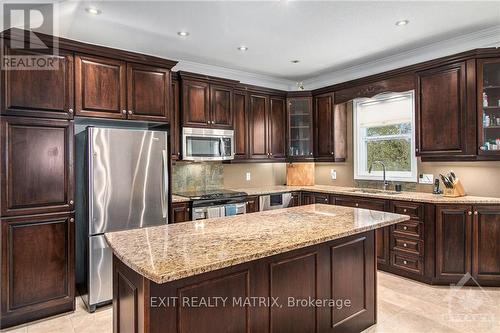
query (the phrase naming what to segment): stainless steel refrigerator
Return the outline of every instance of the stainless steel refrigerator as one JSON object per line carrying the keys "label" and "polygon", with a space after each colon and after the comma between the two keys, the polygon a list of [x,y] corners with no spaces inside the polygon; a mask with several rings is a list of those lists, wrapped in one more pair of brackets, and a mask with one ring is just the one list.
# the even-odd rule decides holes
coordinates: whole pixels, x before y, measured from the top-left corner
{"label": "stainless steel refrigerator", "polygon": [[94,311],[96,306],[108,302],[112,299],[112,252],[108,247],[104,238],[104,233],[114,231],[168,224],[169,186],[169,167],[168,133],[164,131],[89,127],[87,135],[88,145],[87,150],[88,172],[87,176],[88,186],[87,200],[88,204],[88,232],[87,295],[85,301],[90,311]]}

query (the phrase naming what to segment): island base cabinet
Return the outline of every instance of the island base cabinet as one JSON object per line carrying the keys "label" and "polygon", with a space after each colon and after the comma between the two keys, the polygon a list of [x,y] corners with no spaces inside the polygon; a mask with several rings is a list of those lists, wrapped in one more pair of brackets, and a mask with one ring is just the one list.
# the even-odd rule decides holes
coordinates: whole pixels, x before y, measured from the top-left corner
{"label": "island base cabinet", "polygon": [[1,328],[12,326],[73,310],[75,306],[74,287],[74,218],[72,213],[59,213],[26,217],[6,218],[1,219],[1,268],[2,272],[1,289]]}
{"label": "island base cabinet", "polygon": [[319,332],[345,333],[362,331],[376,322],[376,283],[375,274],[376,268],[374,231],[360,234],[213,271],[161,284],[156,283],[130,269],[114,256],[114,293],[113,300],[114,332],[149,332],[153,333],[188,332],[206,333],[235,332],[284,332],[288,333]]}

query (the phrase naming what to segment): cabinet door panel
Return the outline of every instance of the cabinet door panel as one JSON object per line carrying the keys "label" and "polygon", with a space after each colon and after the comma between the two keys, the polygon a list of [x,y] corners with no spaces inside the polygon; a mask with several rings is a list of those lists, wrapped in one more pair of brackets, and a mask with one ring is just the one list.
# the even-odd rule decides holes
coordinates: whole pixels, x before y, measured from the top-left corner
{"label": "cabinet door panel", "polygon": [[190,207],[189,203],[181,202],[179,203],[173,203],[172,206],[172,219],[173,223],[184,222],[189,221],[191,220],[190,215]]}
{"label": "cabinet door panel", "polygon": [[2,219],[1,224],[2,258],[2,285],[1,310],[3,318],[2,326],[24,322],[56,314],[74,309],[74,219],[72,214],[68,213],[31,217]]}
{"label": "cabinet door panel", "polygon": [[125,62],[112,59],[92,57],[83,55],[75,55],[75,88],[76,114],[80,116],[105,117],[108,118],[126,118],[126,66]]}
{"label": "cabinet door panel", "polygon": [[136,64],[128,64],[127,69],[128,90],[127,94],[128,118],[136,120],[169,121],[169,96],[170,72],[168,69],[158,68]]}
{"label": "cabinet door panel", "polygon": [[315,153],[315,157],[333,158],[332,132],[333,126],[332,110],[333,106],[333,98],[331,94],[326,96],[320,96],[315,98],[315,116],[314,120],[315,126],[315,142],[314,147]]}
{"label": "cabinet door panel", "polygon": [[480,281],[493,281],[500,282],[500,207],[490,206],[474,206],[473,238],[473,259],[472,268],[473,276]]}
{"label": "cabinet door panel", "polygon": [[172,160],[176,160],[180,159],[180,144],[181,140],[180,117],[180,110],[179,97],[180,99],[179,80],[172,80],[171,93],[172,91],[171,100],[170,123],[170,136],[171,152]]}
{"label": "cabinet door panel", "polygon": [[[471,138],[467,130],[466,83],[466,75],[465,62],[441,67],[418,73],[418,99],[417,104],[418,134],[417,138],[419,151],[421,156],[444,155],[459,155],[466,154],[466,141]],[[472,133],[473,140],[476,133]]]}
{"label": "cabinet door panel", "polygon": [[2,130],[1,143],[2,165],[1,182],[2,188],[1,205],[1,216],[25,215],[61,211],[72,210],[73,190],[73,124],[64,120],[49,120],[21,117],[3,117],[1,121]]}
{"label": "cabinet door panel", "polygon": [[255,158],[268,158],[267,121],[269,97],[263,95],[250,95],[249,121],[250,129],[250,157]]}
{"label": "cabinet door panel", "polygon": [[211,101],[211,116],[212,126],[218,128],[232,128],[232,118],[233,96],[233,89],[225,86],[210,85]]}
{"label": "cabinet door panel", "polygon": [[[51,70],[8,70],[2,71],[2,78],[3,86],[2,93],[3,97],[2,110],[2,114],[7,115],[13,115],[69,119],[73,118],[74,101],[73,96],[73,58],[72,54],[61,51],[57,56],[50,56],[55,69]],[[7,56],[47,56],[42,53],[30,52],[23,50],[22,52],[10,49],[6,46],[4,50]]]}
{"label": "cabinet door panel", "polygon": [[466,206],[438,206],[436,210],[436,278],[444,282],[455,282],[460,280],[463,275],[471,271],[471,231],[472,231],[470,211],[472,207]]}
{"label": "cabinet door panel", "polygon": [[285,99],[281,98],[271,97],[270,100],[269,130],[269,150],[271,158],[284,158],[286,153],[286,114]]}
{"label": "cabinet door panel", "polygon": [[209,127],[210,123],[209,84],[204,82],[186,80],[182,80],[182,122],[184,126],[201,127]]}
{"label": "cabinet door panel", "polygon": [[260,210],[259,200],[259,196],[248,196],[246,199],[246,213],[250,213],[257,212]]}
{"label": "cabinet door panel", "polygon": [[234,131],[235,159],[244,159],[248,158],[248,128],[247,124],[248,120],[247,111],[247,96],[245,92],[235,91],[234,96],[233,124]]}

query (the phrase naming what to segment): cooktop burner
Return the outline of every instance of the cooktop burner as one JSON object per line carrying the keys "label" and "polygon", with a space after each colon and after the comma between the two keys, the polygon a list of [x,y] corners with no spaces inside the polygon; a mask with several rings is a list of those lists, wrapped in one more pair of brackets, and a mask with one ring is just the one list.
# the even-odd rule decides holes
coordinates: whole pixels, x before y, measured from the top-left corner
{"label": "cooktop burner", "polygon": [[177,192],[173,194],[190,198],[192,200],[207,200],[220,199],[224,199],[242,196],[246,196],[248,193],[236,191],[221,189],[217,189],[213,190],[190,191],[182,192]]}

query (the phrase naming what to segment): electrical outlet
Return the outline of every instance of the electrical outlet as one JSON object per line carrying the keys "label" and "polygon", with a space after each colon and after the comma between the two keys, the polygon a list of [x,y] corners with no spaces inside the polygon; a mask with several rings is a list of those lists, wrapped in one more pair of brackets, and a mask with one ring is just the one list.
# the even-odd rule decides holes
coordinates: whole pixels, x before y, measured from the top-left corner
{"label": "electrical outlet", "polygon": [[251,179],[251,173],[250,172],[246,172],[246,181],[250,181]]}
{"label": "electrical outlet", "polygon": [[330,175],[332,180],[336,180],[337,178],[336,170],[335,169],[331,169],[330,171]]}
{"label": "electrical outlet", "polygon": [[433,184],[434,182],[434,175],[432,174],[420,174],[419,179],[419,183],[422,184]]}

